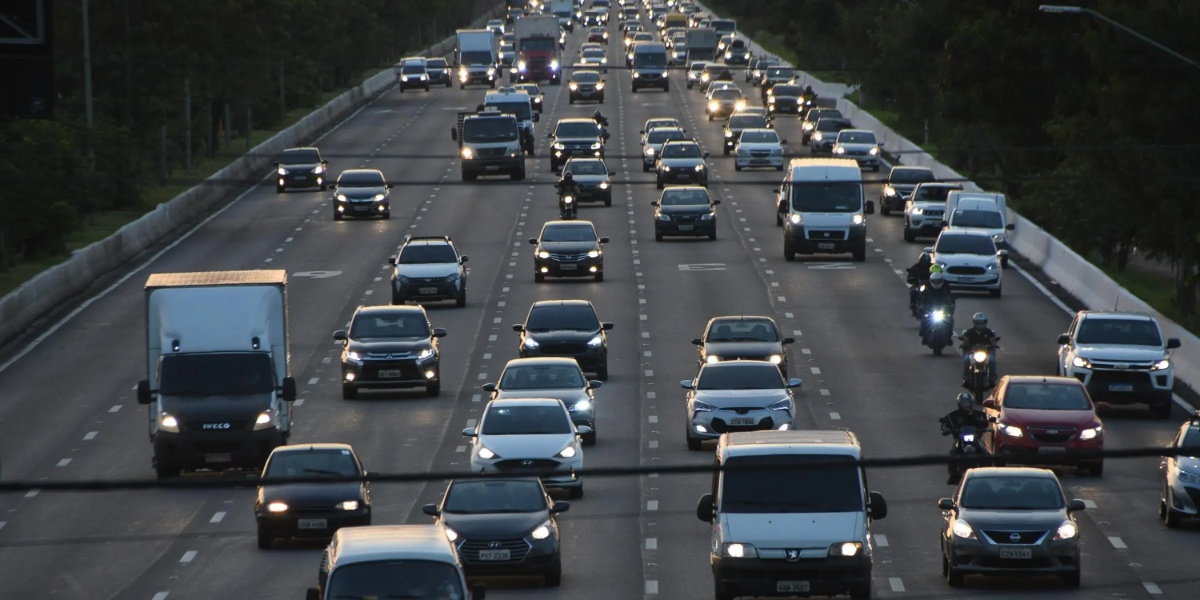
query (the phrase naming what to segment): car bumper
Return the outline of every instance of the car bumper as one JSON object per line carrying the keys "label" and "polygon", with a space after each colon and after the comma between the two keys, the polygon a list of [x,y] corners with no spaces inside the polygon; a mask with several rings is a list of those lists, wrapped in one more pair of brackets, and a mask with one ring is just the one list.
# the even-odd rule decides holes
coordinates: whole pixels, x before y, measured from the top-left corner
{"label": "car bumper", "polygon": [[461,165],[463,173],[480,175],[497,174],[504,174],[514,172],[520,172],[523,167],[524,159],[519,155],[515,157],[477,158],[470,160],[462,160]]}
{"label": "car bumper", "polygon": [[428,88],[431,82],[429,78],[423,80],[419,79],[399,80],[399,87],[401,90],[412,89],[423,89]]}
{"label": "car bumper", "polygon": [[582,460],[561,463],[553,470],[544,472],[536,468],[529,469],[513,468],[502,468],[497,466],[497,461],[488,461],[472,460],[472,471],[480,473],[499,473],[509,475],[539,476],[544,486],[549,489],[566,489],[582,487],[583,482],[579,472],[583,468]]}
{"label": "car bumper", "polygon": [[604,202],[611,202],[612,196],[612,189],[611,185],[605,188],[601,188],[597,186],[586,187],[577,185],[577,194],[576,196],[579,201]]}
{"label": "car bumper", "polygon": [[1171,498],[1172,503],[1171,508],[1184,516],[1196,517],[1200,515],[1200,486],[1191,484],[1183,484],[1176,479],[1175,483],[1170,486],[1171,490]]}
{"label": "car bumper", "polygon": [[819,140],[813,139],[811,142],[811,149],[812,153],[818,153],[831,154],[834,144],[834,139],[825,139],[823,138]]}
{"label": "car bumper", "polygon": [[[1051,540],[1029,545],[1006,544],[998,545],[985,540],[956,538],[947,544],[946,557],[951,565],[963,574],[974,574],[998,576],[1026,576],[1064,574],[1078,571],[1080,567],[1078,537],[1070,540]],[[1001,556],[1001,551],[1020,550],[1029,549],[1029,558],[1010,558]],[[1045,536],[1053,537],[1052,531]]]}
{"label": "car bumper", "polygon": [[465,84],[491,84],[495,82],[497,78],[495,72],[491,73],[485,72],[469,72],[466,73],[465,77],[460,73],[458,77],[459,82]]}
{"label": "car bumper", "polygon": [[[870,584],[872,566],[869,558],[861,557],[848,558],[832,557],[817,559],[802,559],[794,562],[781,558],[777,559],[745,558],[738,559],[710,556],[715,584],[733,596],[780,597],[839,594],[859,589]],[[790,584],[804,584],[808,591],[783,590]]]}
{"label": "car bumper", "polygon": [[747,168],[762,167],[769,167],[778,168],[783,166],[783,159],[782,155],[776,155],[761,157],[737,155],[735,159],[735,163],[737,167]]}
{"label": "car bumper", "polygon": [[319,187],[325,184],[325,173],[317,174],[309,172],[304,173],[290,173],[286,175],[277,175],[277,186],[287,188]]}
{"label": "car bumper", "polygon": [[590,91],[576,90],[570,92],[570,98],[577,100],[602,100],[604,97],[604,91],[600,90]]}
{"label": "car bumper", "polygon": [[665,75],[640,75],[632,79],[632,85],[638,88],[653,87],[661,88],[665,90],[669,88],[669,78]]}
{"label": "car bumper", "polygon": [[449,72],[442,71],[444,72],[430,72],[429,77],[430,83],[439,84],[444,84],[450,81],[450,76]]}
{"label": "car bumper", "polygon": [[[343,527],[366,526],[371,525],[371,513],[369,508],[362,507],[354,511],[305,511],[280,513],[256,512],[257,527],[260,531],[273,537],[288,538],[330,538],[334,532]],[[300,526],[303,521],[305,527]]]}
{"label": "car bumper", "polygon": [[654,224],[655,234],[667,236],[709,236],[716,232],[716,220],[714,219],[687,221],[663,221],[655,219]]}
{"label": "car bumper", "polygon": [[386,201],[377,202],[335,202],[335,210],[341,215],[347,217],[376,217],[390,212],[390,203]]}
{"label": "car bumper", "polygon": [[1001,285],[1001,276],[999,271],[977,275],[961,275],[949,273],[947,269],[943,271],[944,282],[953,289],[960,290],[991,290],[1000,289]]}
{"label": "car bumper", "polygon": [[397,284],[393,281],[393,290],[406,300],[445,300],[456,299],[460,292],[460,285],[461,279],[453,281],[421,282],[408,282]]}
{"label": "car bumper", "polygon": [[1102,437],[1084,441],[1076,438],[1063,442],[1050,442],[1037,440],[1027,429],[1023,437],[1017,438],[996,433],[993,449],[996,454],[1003,456],[1005,462],[1017,464],[1047,465],[1054,464],[1079,465],[1091,465],[1100,464],[1104,461],[1099,458],[1079,459],[1078,452],[1101,452],[1104,446]]}
{"label": "car bumper", "polygon": [[503,575],[538,575],[548,573],[560,567],[561,562],[559,542],[555,539],[533,540],[526,538],[501,540],[501,545],[520,556],[506,560],[481,560],[479,550],[485,549],[496,540],[488,539],[461,539],[455,543],[466,575],[470,577],[474,576]]}
{"label": "car bumper", "polygon": [[777,103],[768,105],[768,111],[772,114],[799,114],[799,105],[795,103],[781,104]]}
{"label": "car bumper", "polygon": [[707,185],[708,180],[707,175],[707,170],[701,171],[697,171],[691,168],[679,168],[681,169],[660,170],[658,174],[659,179],[664,183],[691,183],[703,185]]}
{"label": "car bumper", "polygon": [[[786,225],[785,235],[790,239],[794,251],[802,253],[842,253],[855,251],[864,245],[866,240],[866,226],[862,225],[837,228],[808,229],[801,227],[792,227],[789,221]],[[829,233],[829,237],[824,237],[824,233]]]}
{"label": "car bumper", "polygon": [[910,231],[917,234],[928,235],[936,235],[942,231],[942,215],[914,215],[910,213],[908,216]]}
{"label": "car bumper", "polygon": [[604,158],[604,147],[597,149],[572,149],[568,148],[562,149],[553,149],[551,156],[552,165],[562,165],[569,159],[575,157],[589,157]]}
{"label": "car bumper", "polygon": [[1173,369],[1166,369],[1161,371],[1089,369],[1074,367],[1066,373],[1081,381],[1095,401],[1102,401],[1112,404],[1130,404],[1171,402],[1173,386]]}
{"label": "car bumper", "polygon": [[845,158],[855,160],[858,164],[860,168],[865,167],[878,167],[880,164],[880,158],[876,155],[855,155],[841,154],[836,157],[839,158]]}
{"label": "car bumper", "polygon": [[160,431],[153,436],[154,464],[159,468],[189,470],[211,468],[261,468],[267,457],[274,448],[284,443],[283,435],[277,428],[256,431],[171,433]]}
{"label": "car bumper", "polygon": [[602,259],[588,259],[576,262],[556,261],[548,259],[535,259],[535,272],[549,277],[590,277],[604,272]]}
{"label": "car bumper", "polygon": [[440,377],[439,360],[435,357],[421,361],[415,359],[403,361],[366,361],[358,363],[342,361],[342,383],[351,383],[356,387],[366,389],[381,389],[418,387],[439,381]]}
{"label": "car bumper", "polygon": [[718,410],[714,411],[694,412],[689,421],[689,437],[693,439],[711,440],[717,439],[724,433],[748,431],[789,430],[794,427],[794,417],[790,412],[762,409],[746,414],[741,414],[731,411]]}

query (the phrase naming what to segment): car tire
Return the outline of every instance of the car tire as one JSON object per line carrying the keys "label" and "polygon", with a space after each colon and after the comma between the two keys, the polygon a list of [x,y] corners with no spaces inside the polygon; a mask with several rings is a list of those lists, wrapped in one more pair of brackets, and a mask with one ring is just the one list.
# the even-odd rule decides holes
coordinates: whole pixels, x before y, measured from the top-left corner
{"label": "car tire", "polygon": [[869,581],[849,590],[850,599],[855,600],[870,600],[872,596],[872,587],[870,581]]}
{"label": "car tire", "polygon": [[477,175],[473,173],[465,172],[465,170],[462,174],[462,180],[465,182],[476,181]]}
{"label": "car tire", "polygon": [[541,283],[545,281],[545,275],[541,273],[537,272],[535,272],[534,277],[535,282],[537,283]]}
{"label": "car tire", "polygon": [[436,397],[440,396],[440,380],[436,380],[426,384],[426,396],[431,397]]}
{"label": "car tire", "polygon": [[156,479],[165,479],[178,477],[181,473],[181,469],[168,467],[156,467],[155,468]]}
{"label": "car tire", "polygon": [[510,179],[514,181],[520,181],[524,180],[526,175],[523,165],[519,171],[516,171],[510,174]]}
{"label": "car tire", "polygon": [[662,242],[664,238],[663,234],[656,231],[654,236],[656,242]]}
{"label": "car tire", "polygon": [[783,251],[785,261],[790,262],[794,262],[796,258],[796,254],[792,246],[785,237]]}
{"label": "car tire", "polygon": [[723,147],[723,154],[724,156],[728,156],[730,155],[730,151],[728,147]]}
{"label": "car tire", "polygon": [[357,387],[353,384],[349,383],[342,383],[342,398],[345,400],[352,400],[358,398],[358,391]]}
{"label": "car tire", "polygon": [[458,294],[455,299],[456,308],[457,307],[461,308],[466,306],[466,295],[465,286]]}
{"label": "car tire", "polygon": [[428,92],[430,91],[430,87],[427,83],[424,87],[424,91]]}
{"label": "car tire", "polygon": [[613,201],[611,195],[609,195],[604,201],[605,208],[606,207],[610,207],[613,205]]}
{"label": "car tire", "polygon": [[607,381],[609,377],[608,365],[607,361],[599,367],[596,372],[598,380]]}
{"label": "car tire", "polygon": [[664,187],[664,185],[661,179],[657,179],[659,180],[656,180],[656,188],[661,191]]}
{"label": "car tire", "polygon": [[854,249],[852,253],[854,262],[864,262],[866,257],[866,248],[865,241],[862,245]]}
{"label": "car tire", "polygon": [[281,186],[276,186],[276,192],[277,194],[281,194],[285,192],[285,187]]}
{"label": "car tire", "polygon": [[569,96],[569,104],[572,104],[572,106],[575,102],[575,100],[573,96]]}
{"label": "car tire", "polygon": [[998,287],[993,290],[989,290],[989,296],[994,298],[998,298],[1002,296],[1002,287]]}
{"label": "car tire", "polygon": [[713,116],[710,112],[707,116],[708,121],[714,121]]}
{"label": "car tire", "polygon": [[962,587],[963,583],[963,574],[957,569],[951,566],[947,557],[943,554],[942,560],[943,568],[943,575],[945,576],[948,586],[954,588]]}
{"label": "car tire", "polygon": [[703,440],[697,439],[689,436],[686,438],[687,446],[689,451],[698,451],[702,449]]}
{"label": "car tire", "polygon": [[715,241],[717,238],[717,233],[715,229],[714,230],[714,231],[708,234],[708,239],[711,241]]}
{"label": "car tire", "polygon": [[776,166],[775,169],[777,171],[783,171],[783,165],[778,165],[780,166]]}
{"label": "car tire", "polygon": [[1171,416],[1171,402],[1170,400],[1163,402],[1153,405],[1152,404],[1150,409],[1153,417],[1162,420],[1169,419]]}
{"label": "car tire", "polygon": [[715,600],[734,600],[735,596],[725,588],[719,584],[714,584],[714,596]]}
{"label": "car tire", "polygon": [[1081,571],[1078,569],[1062,576],[1062,580],[1065,587],[1071,589],[1079,588],[1081,584]]}
{"label": "car tire", "polygon": [[327,191],[327,185],[326,183],[322,183],[319,187],[319,190],[323,192],[326,191]]}
{"label": "car tire", "polygon": [[561,565],[557,565],[555,568],[545,575],[544,581],[545,587],[555,588],[560,587],[562,576]]}
{"label": "car tire", "polygon": [[448,88],[452,86],[452,82],[448,79],[445,83],[445,87]]}
{"label": "car tire", "polygon": [[670,91],[670,86],[668,82],[667,86],[666,84],[663,89],[664,93],[669,93]]}
{"label": "car tire", "polygon": [[1086,469],[1088,475],[1092,477],[1099,477],[1103,475],[1104,467],[1103,461],[1097,464],[1089,465]]}
{"label": "car tire", "polygon": [[271,536],[260,529],[257,532],[257,548],[261,550],[269,550],[272,546],[273,539]]}
{"label": "car tire", "polygon": [[591,426],[593,430],[591,433],[581,436],[582,445],[587,446],[595,446],[597,439],[597,435],[594,424]]}
{"label": "car tire", "polygon": [[910,243],[915,241],[915,236],[910,227],[908,223],[906,222],[903,228],[903,237],[904,241]]}
{"label": "car tire", "polygon": [[604,280],[604,276],[603,272],[597,272],[594,276],[594,280],[597,282],[603,282]]}
{"label": "car tire", "polygon": [[651,167],[649,167],[644,164],[643,165],[643,172],[649,172],[651,171]]}
{"label": "car tire", "polygon": [[[735,162],[735,171],[739,171],[738,172],[742,171],[743,167]],[[728,155],[728,153],[725,154]]]}
{"label": "car tire", "polygon": [[333,214],[333,220],[336,221],[341,221],[343,217],[341,213],[340,213],[335,210]]}
{"label": "car tire", "polygon": [[638,87],[636,86],[631,86],[631,93],[637,93],[638,91]]}
{"label": "car tire", "polygon": [[584,490],[582,484],[580,486],[569,489],[569,499],[581,499],[584,495]]}

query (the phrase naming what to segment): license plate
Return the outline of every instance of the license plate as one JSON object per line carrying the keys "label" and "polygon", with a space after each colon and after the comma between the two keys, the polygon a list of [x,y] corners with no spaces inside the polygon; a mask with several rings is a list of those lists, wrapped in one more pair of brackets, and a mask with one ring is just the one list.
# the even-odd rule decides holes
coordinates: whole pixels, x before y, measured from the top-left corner
{"label": "license plate", "polygon": [[307,176],[294,176],[294,179],[297,181],[305,181],[307,180]]}
{"label": "license plate", "polygon": [[757,419],[753,418],[730,418],[730,425],[737,426],[751,426],[757,424]]}
{"label": "license plate", "polygon": [[214,454],[205,454],[205,463],[227,463],[231,462],[231,453],[216,453]]}
{"label": "license plate", "polygon": [[818,249],[825,250],[832,250],[835,248],[835,244],[831,243],[818,243]]}
{"label": "license plate", "polygon": [[1109,384],[1109,391],[1116,392],[1133,392],[1133,384]]}
{"label": "license plate", "polygon": [[788,592],[795,593],[805,593],[810,591],[810,585],[808,581],[779,581],[776,585],[776,591],[784,593]]}
{"label": "license plate", "polygon": [[1001,559],[1030,559],[1032,556],[1032,549],[1028,548],[1000,548],[999,553]]}
{"label": "license plate", "polygon": [[389,370],[380,370],[378,374],[382,378],[398,378],[403,376],[403,371],[398,369],[393,369]]}
{"label": "license plate", "polygon": [[694,225],[679,225],[678,228],[679,231],[690,231],[694,230]]}
{"label": "license plate", "polygon": [[506,549],[501,549],[497,550],[479,550],[479,560],[484,561],[491,561],[510,560],[510,550]]}
{"label": "license plate", "polygon": [[435,287],[418,287],[418,293],[424,295],[429,295],[436,294],[439,290]]}
{"label": "license plate", "polygon": [[751,160],[751,164],[758,165],[764,165],[768,163],[767,159],[762,159],[756,158]]}
{"label": "license plate", "polygon": [[497,165],[489,165],[484,168],[489,171],[494,171],[499,170],[499,166]]}
{"label": "license plate", "polygon": [[310,530],[327,529],[327,520],[322,518],[320,519],[313,519],[299,519],[297,523],[298,529]]}
{"label": "license plate", "polygon": [[578,266],[577,264],[562,264],[561,266],[560,264],[560,269],[566,271],[573,270],[577,270]]}
{"label": "license plate", "polygon": [[1057,446],[1043,446],[1038,448],[1038,454],[1062,454],[1066,452],[1066,448]]}

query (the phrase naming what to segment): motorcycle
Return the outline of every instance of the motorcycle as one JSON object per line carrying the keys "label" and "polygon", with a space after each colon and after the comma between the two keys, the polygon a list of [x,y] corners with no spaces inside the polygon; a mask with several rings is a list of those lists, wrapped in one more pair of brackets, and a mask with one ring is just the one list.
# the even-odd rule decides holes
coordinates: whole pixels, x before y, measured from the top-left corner
{"label": "motorcycle", "polygon": [[571,194],[559,195],[559,203],[560,219],[565,220],[577,219],[577,203],[575,199]]}
{"label": "motorcycle", "polygon": [[920,281],[910,275],[905,281],[910,287],[910,311],[913,317],[919,321],[925,316],[925,311],[923,307],[923,301],[926,281]]}
{"label": "motorcycle", "polygon": [[[947,426],[943,428],[943,435],[956,434],[955,444],[952,454],[958,456],[978,457],[990,454],[982,440],[982,433],[975,425],[961,425],[956,432]],[[968,465],[964,463],[954,463],[955,475],[956,480],[960,478],[969,467],[981,465]],[[988,420],[993,421],[993,417]]]}
{"label": "motorcycle", "polygon": [[[985,348],[981,347],[969,349],[969,365],[966,386],[976,399],[984,398],[986,392],[992,388],[991,357],[993,352],[997,350],[999,346],[993,345]],[[996,342],[1001,338],[997,337]]]}
{"label": "motorcycle", "polygon": [[947,306],[937,306],[924,312],[922,326],[922,344],[932,349],[934,356],[940,356],[944,347],[952,346],[953,318],[953,305]]}

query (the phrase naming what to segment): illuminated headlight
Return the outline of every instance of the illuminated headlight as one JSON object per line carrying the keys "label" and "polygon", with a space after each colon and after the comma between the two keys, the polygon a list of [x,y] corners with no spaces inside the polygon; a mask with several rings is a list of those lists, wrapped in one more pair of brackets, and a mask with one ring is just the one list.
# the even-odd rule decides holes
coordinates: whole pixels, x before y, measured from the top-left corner
{"label": "illuminated headlight", "polygon": [[1094,439],[1099,436],[1102,432],[1102,426],[1098,425],[1097,427],[1085,429],[1080,432],[1080,440],[1089,440]]}
{"label": "illuminated headlight", "polygon": [[1054,539],[1057,540],[1073,539],[1077,534],[1077,527],[1072,521],[1066,520],[1068,521],[1063,521],[1057,529]]}
{"label": "illuminated headlight", "polygon": [[918,216],[923,214],[923,210],[921,207],[917,206],[913,206],[910,211],[909,211],[911,215],[916,215]]}
{"label": "illuminated headlight", "polygon": [[572,196],[564,196],[562,200],[564,204],[569,204],[573,203],[574,199]]}
{"label": "illuminated headlight", "polygon": [[605,182],[601,182],[598,187],[602,190],[606,190],[610,187],[608,182],[606,180]]}
{"label": "illuminated headlight", "polygon": [[666,214],[659,213],[656,215],[656,219],[660,221],[667,222],[671,221],[670,216]]}
{"label": "illuminated headlight", "polygon": [[711,76],[707,73],[702,73],[700,76],[700,80],[703,81],[708,81],[710,77]]}
{"label": "illuminated headlight", "polygon": [[966,539],[974,539],[975,535],[970,524],[962,520],[956,520],[952,528],[952,531],[955,536]]}
{"label": "illuminated headlight", "polygon": [[476,455],[485,460],[490,460],[498,457],[498,455],[486,447],[481,445]]}
{"label": "illuminated headlight", "polygon": [[469,74],[465,68],[459,70],[458,76],[461,82],[466,82],[469,78]]}
{"label": "illuminated headlight", "polygon": [[864,221],[864,216],[861,214],[854,214],[852,217],[852,225],[861,225]]}
{"label": "illuminated headlight", "polygon": [[339,202],[347,202],[348,200],[347,196],[344,195],[344,194],[340,194],[336,197]]}
{"label": "illuminated headlight", "polygon": [[461,152],[461,155],[464,160],[473,160],[474,156],[474,152],[472,148],[468,147],[464,147]]}
{"label": "illuminated headlight", "polygon": [[726,130],[724,133],[724,137],[727,138],[732,138],[733,136],[733,131],[731,130]]}
{"label": "illuminated headlight", "polygon": [[557,142],[556,142],[551,146],[556,150],[561,150],[565,149],[565,148],[564,144]]}
{"label": "illuminated headlight", "polygon": [[569,407],[569,412],[584,412],[592,410],[592,402],[588,400],[582,400],[574,404]]}
{"label": "illuminated headlight", "polygon": [[[823,140],[824,136],[822,132],[816,132],[812,134],[812,139],[818,141]],[[805,129],[811,129],[806,125]]]}
{"label": "illuminated headlight", "polygon": [[868,154],[874,156],[879,154],[879,148],[877,147],[872,147],[868,152]]}
{"label": "illuminated headlight", "polygon": [[639,78],[640,76],[638,72],[637,71],[633,71],[632,74],[632,78]]}
{"label": "illuminated headlight", "polygon": [[790,411],[792,407],[791,403],[788,399],[784,399],[776,402],[768,406],[768,409],[775,411]]}
{"label": "illuminated headlight", "polygon": [[720,357],[716,355],[706,355],[705,362],[709,364],[713,364],[720,361]]}
{"label": "illuminated headlight", "polygon": [[710,412],[715,410],[715,407],[707,403],[701,401],[695,400],[692,404],[692,410],[695,412]]}
{"label": "illuminated headlight", "polygon": [[496,69],[493,67],[489,67],[487,71],[488,76],[490,77],[495,75]]}
{"label": "illuminated headlight", "polygon": [[533,539],[540,540],[546,539],[551,535],[550,521],[548,520],[532,531],[530,535]]}
{"label": "illuminated headlight", "polygon": [[718,102],[715,101],[711,101],[708,105],[708,107],[710,111],[714,111],[718,110],[720,106]]}
{"label": "illuminated headlight", "polygon": [[550,69],[553,70],[558,70],[560,66],[560,65],[557,59],[555,59],[550,62]]}
{"label": "illuminated headlight", "polygon": [[349,500],[336,504],[335,508],[345,511],[353,511],[358,509],[360,505],[359,501],[355,500]]}
{"label": "illuminated headlight", "polygon": [[1200,475],[1196,475],[1182,470],[1177,471],[1177,478],[1179,482],[1193,484],[1200,484]]}
{"label": "illuminated headlight", "polygon": [[862,548],[861,542],[845,542],[841,543],[836,543],[831,546],[829,550],[829,555],[832,556],[853,557],[858,555]]}
{"label": "illuminated headlight", "polygon": [[285,502],[272,502],[267,505],[268,512],[276,513],[280,513],[285,512],[290,508]]}
{"label": "illuminated headlight", "polygon": [[373,201],[382,201],[385,199],[385,195],[381,193],[382,194],[377,194],[373,197]]}
{"label": "illuminated headlight", "polygon": [[731,58],[731,53],[727,51],[724,55],[725,59],[727,60]]}
{"label": "illuminated headlight", "polygon": [[574,446],[568,446],[555,455],[556,456],[562,458],[572,458],[576,456],[577,452]]}
{"label": "illuminated headlight", "polygon": [[1083,368],[1091,368],[1091,364],[1089,360],[1085,358],[1080,356],[1073,357],[1072,364],[1073,366]]}
{"label": "illuminated headlight", "polygon": [[803,220],[802,216],[798,213],[792,213],[789,218],[790,222],[794,225],[798,225],[802,224]]}
{"label": "illuminated headlight", "polygon": [[325,169],[323,165],[319,165],[315,167],[310,171],[314,174],[319,174],[323,173]]}
{"label": "illuminated headlight", "polygon": [[604,338],[600,335],[596,335],[587,342],[587,346],[593,348],[598,348],[602,346],[604,342]]}
{"label": "illuminated headlight", "polygon": [[177,419],[168,413],[164,412],[160,414],[158,426],[159,430],[167,432],[179,432],[179,425]]}
{"label": "illuminated headlight", "polygon": [[836,154],[845,154],[845,150],[842,146],[838,146],[833,149],[833,153]]}
{"label": "illuminated headlight", "polygon": [[590,250],[587,255],[590,258],[598,258],[601,254],[599,250]]}
{"label": "illuminated headlight", "polygon": [[428,359],[434,356],[434,351],[430,348],[425,348],[417,356],[418,360]]}
{"label": "illuminated headlight", "polygon": [[962,441],[968,443],[973,443],[975,440],[975,434],[965,434],[963,435],[962,436]]}
{"label": "illuminated headlight", "polygon": [[275,423],[273,411],[269,410],[262,412],[257,416],[254,427],[255,430],[267,429],[274,426]]}
{"label": "illuminated headlight", "polygon": [[735,109],[738,110],[744,109],[746,106],[746,101],[744,100],[739,100],[735,102]]}
{"label": "illuminated headlight", "polygon": [[602,148],[603,146],[604,145],[600,142],[595,142],[591,144],[590,149],[593,150],[598,150]]}
{"label": "illuminated headlight", "polygon": [[998,424],[998,428],[1001,433],[1010,437],[1023,437],[1023,433],[1020,427],[1013,425],[1002,424]]}
{"label": "illuminated headlight", "polygon": [[972,354],[972,360],[977,363],[985,363],[988,359],[988,353],[984,351],[980,350],[976,351]]}
{"label": "illuminated headlight", "polygon": [[603,90],[605,86],[604,82],[598,82],[596,85],[596,89],[599,90]]}
{"label": "illuminated headlight", "polygon": [[539,251],[537,254],[538,258],[544,259],[548,259],[550,257],[550,253],[546,251]]}
{"label": "illuminated headlight", "polygon": [[525,60],[522,60],[518,61],[517,66],[518,70],[522,72],[526,70],[527,64]]}
{"label": "illuminated headlight", "polygon": [[[815,127],[815,123],[809,122],[805,122],[802,126],[803,131],[812,131]],[[813,135],[815,136],[821,136],[822,134],[818,132]],[[820,137],[816,138],[820,140]]]}
{"label": "illuminated headlight", "polygon": [[726,543],[722,545],[722,554],[727,557],[736,558],[757,558],[758,554],[756,549],[752,544],[734,543]]}
{"label": "illuminated headlight", "polygon": [[280,166],[277,170],[277,174],[280,175],[288,175],[289,171],[285,168]]}
{"label": "illuminated headlight", "polygon": [[444,527],[445,533],[449,541],[453,542],[458,539],[459,535],[456,531],[448,527]]}
{"label": "illuminated headlight", "polygon": [[656,152],[654,148],[649,146],[648,146],[644,148],[643,153],[646,156],[650,157],[654,156]]}
{"label": "illuminated headlight", "polygon": [[576,83],[572,82],[569,85],[569,89],[572,91],[576,91],[578,90],[578,86]]}
{"label": "illuminated headlight", "polygon": [[773,364],[778,365],[783,362],[783,356],[778,354],[773,354],[766,359]]}
{"label": "illuminated headlight", "polygon": [[541,345],[537,341],[527,337],[523,344],[526,349],[536,349]]}
{"label": "illuminated headlight", "polygon": [[705,165],[703,164],[699,164],[695,165],[694,170],[698,172],[701,172],[705,170]]}
{"label": "illuminated headlight", "polygon": [[1171,364],[1169,359],[1164,359],[1155,363],[1151,366],[1151,370],[1164,370],[1170,368]]}
{"label": "illuminated headlight", "polygon": [[704,221],[710,221],[715,218],[715,214],[713,212],[709,212],[700,216],[699,220]]}
{"label": "illuminated headlight", "polygon": [[898,195],[897,191],[893,187],[889,185],[890,186],[885,186],[883,190],[885,195],[888,196],[893,197]]}
{"label": "illuminated headlight", "polygon": [[358,352],[354,351],[348,351],[346,354],[346,359],[350,361],[362,361],[362,354]]}
{"label": "illuminated headlight", "polygon": [[946,318],[946,311],[938,309],[940,310],[934,310],[931,314],[931,320],[936,323],[943,322]]}

